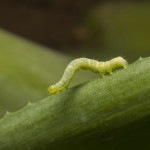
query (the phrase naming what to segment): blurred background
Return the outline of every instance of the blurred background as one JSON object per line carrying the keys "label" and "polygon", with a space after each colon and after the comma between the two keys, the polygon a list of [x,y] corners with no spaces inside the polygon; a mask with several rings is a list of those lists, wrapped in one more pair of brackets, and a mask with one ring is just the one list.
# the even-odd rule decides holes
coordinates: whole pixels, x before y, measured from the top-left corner
{"label": "blurred background", "polygon": [[75,1],[65,0],[14,0],[0,0],[0,27],[25,38],[45,46],[49,47],[66,54],[74,56],[86,56],[91,57],[98,56],[97,53],[107,56],[109,55],[113,57],[119,54],[126,56],[131,60],[138,59],[139,56],[146,56],[150,54],[150,7],[149,3],[130,1],[125,0],[111,1],[106,2],[102,0],[77,0]]}
{"label": "blurred background", "polygon": [[[150,2],[138,2],[127,0],[108,1],[98,0],[78,0],[74,1],[66,0],[5,0],[1,0],[0,3],[0,79],[0,117],[7,111],[15,111],[26,105],[28,101],[34,102],[48,96],[47,87],[51,84],[56,82],[60,79],[67,64],[73,59],[77,57],[87,57],[97,59],[103,61],[120,55],[124,57],[131,63],[142,57],[146,57],[150,55]],[[92,78],[98,77],[100,76],[93,73],[85,71],[80,71],[73,80],[71,86],[82,83]]]}

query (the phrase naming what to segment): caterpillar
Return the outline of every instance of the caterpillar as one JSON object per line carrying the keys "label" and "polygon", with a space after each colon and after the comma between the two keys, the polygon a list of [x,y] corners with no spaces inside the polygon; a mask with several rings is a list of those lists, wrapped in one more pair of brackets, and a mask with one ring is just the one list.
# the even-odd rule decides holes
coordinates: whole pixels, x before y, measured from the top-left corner
{"label": "caterpillar", "polygon": [[61,79],[58,83],[51,85],[48,88],[48,92],[51,93],[55,93],[59,91],[63,90],[63,89],[68,87],[76,71],[80,69],[81,68],[86,70],[88,69],[96,73],[100,73],[100,75],[104,78],[106,73],[112,74],[112,71],[117,68],[123,67],[125,69],[127,68],[128,64],[126,60],[119,56],[119,57],[114,58],[109,61],[104,62],[100,62],[96,60],[85,58],[79,58],[72,61],[69,64],[66,68],[63,75]]}

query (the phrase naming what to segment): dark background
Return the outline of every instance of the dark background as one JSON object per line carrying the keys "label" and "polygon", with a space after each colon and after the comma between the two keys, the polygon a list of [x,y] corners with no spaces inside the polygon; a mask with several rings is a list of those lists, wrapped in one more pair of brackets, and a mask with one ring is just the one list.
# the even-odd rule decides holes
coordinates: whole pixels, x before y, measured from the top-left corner
{"label": "dark background", "polygon": [[[25,0],[27,1],[21,0],[1,0],[0,3],[0,26],[12,32],[16,33],[29,39],[47,46],[52,47],[59,50],[63,48],[65,48],[69,46],[74,46],[78,44],[78,41],[82,40],[81,37],[77,37],[79,36],[75,34],[76,30],[79,30],[78,28],[77,28],[89,9],[99,2],[96,0],[79,0],[75,1],[65,0]],[[87,32],[85,31],[80,31],[83,32]],[[85,29],[81,29],[80,30],[84,30]]]}
{"label": "dark background", "polygon": [[65,0],[6,0],[0,0],[0,27],[11,32],[26,38],[30,40],[45,46],[49,47],[66,54],[81,57],[83,56],[88,57],[96,57],[98,52],[101,56],[105,57],[109,56],[114,57],[119,55],[127,57],[131,60],[137,60],[140,56],[144,57],[150,55],[150,35],[150,20],[150,7],[149,3],[122,0],[114,1],[86,0],[79,0],[75,1]]}

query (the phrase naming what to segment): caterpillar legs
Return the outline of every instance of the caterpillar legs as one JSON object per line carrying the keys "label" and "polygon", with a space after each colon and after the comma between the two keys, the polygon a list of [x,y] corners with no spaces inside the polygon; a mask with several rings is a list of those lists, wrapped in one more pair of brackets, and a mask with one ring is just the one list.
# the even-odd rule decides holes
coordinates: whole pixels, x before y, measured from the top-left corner
{"label": "caterpillar legs", "polygon": [[84,69],[88,69],[92,71],[100,74],[103,79],[107,73],[111,75],[113,74],[112,72],[113,70],[118,68],[122,68],[126,69],[128,64],[126,60],[119,56],[119,57],[114,58],[109,61],[103,62],[99,62],[99,61],[86,58],[79,58],[74,60],[69,64],[65,70],[65,71],[60,81],[57,83],[53,85],[50,85],[48,89],[49,93],[55,93],[59,91],[61,91],[65,88],[68,88],[69,84],[71,81],[73,77],[75,72],[81,68]]}

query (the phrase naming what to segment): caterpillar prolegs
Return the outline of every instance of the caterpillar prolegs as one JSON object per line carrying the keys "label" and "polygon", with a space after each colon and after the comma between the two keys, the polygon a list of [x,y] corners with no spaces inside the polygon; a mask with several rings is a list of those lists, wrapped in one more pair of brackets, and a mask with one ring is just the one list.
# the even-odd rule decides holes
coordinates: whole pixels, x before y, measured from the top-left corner
{"label": "caterpillar prolegs", "polygon": [[112,59],[109,61],[104,62],[100,62],[96,60],[85,58],[79,58],[72,61],[69,64],[66,68],[62,77],[60,81],[57,83],[49,86],[48,89],[49,93],[54,93],[63,90],[63,89],[68,87],[76,71],[80,69],[80,68],[84,69],[88,69],[94,72],[99,73],[100,73],[101,76],[104,77],[106,73],[112,74],[112,71],[117,68],[124,67],[122,68],[126,69],[128,64],[126,60],[121,57],[117,57],[113,59]]}

